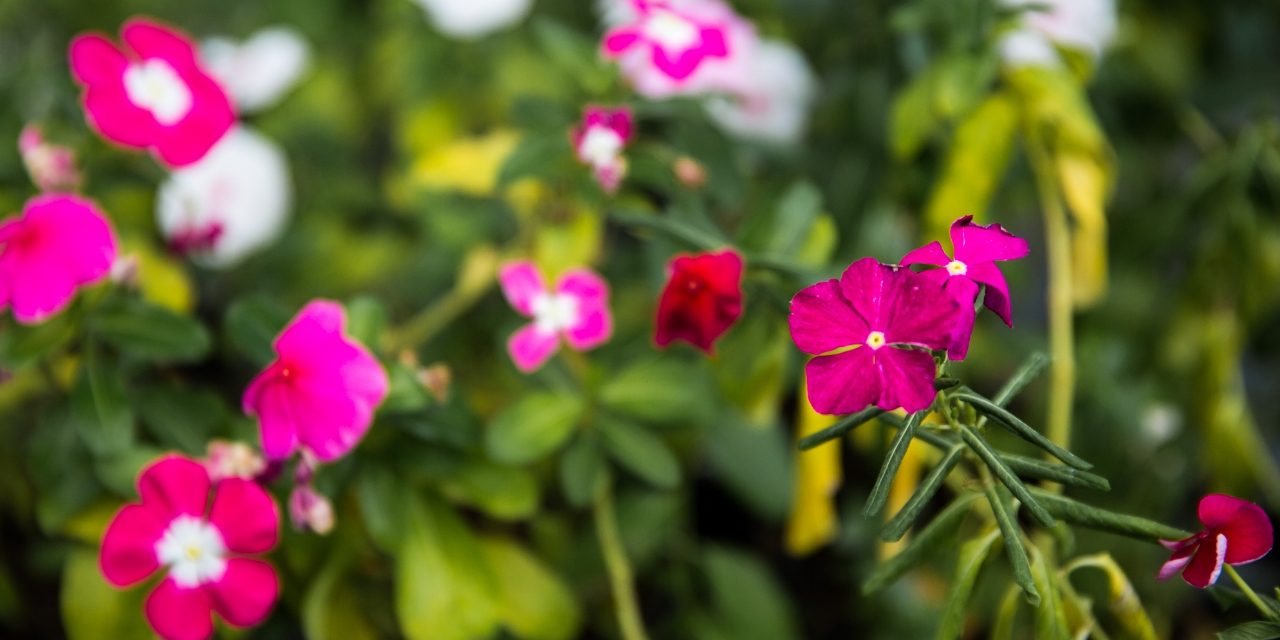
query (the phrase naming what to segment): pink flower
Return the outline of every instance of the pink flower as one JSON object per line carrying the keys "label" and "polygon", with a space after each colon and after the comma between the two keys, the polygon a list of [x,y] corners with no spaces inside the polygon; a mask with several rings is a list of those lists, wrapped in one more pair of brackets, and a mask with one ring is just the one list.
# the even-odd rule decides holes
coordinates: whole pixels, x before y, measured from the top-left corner
{"label": "pink flower", "polygon": [[1198,507],[1198,517],[1205,528],[1201,532],[1180,541],[1160,541],[1164,546],[1173,552],[1170,559],[1163,565],[1158,574],[1159,579],[1164,580],[1181,571],[1183,579],[1192,586],[1204,588],[1216,582],[1225,564],[1236,565],[1250,563],[1266,555],[1273,546],[1273,526],[1262,508],[1255,504],[1229,495],[1211,494],[1201,500]]}
{"label": "pink flower", "polygon": [[25,324],[38,323],[59,312],[70,302],[78,287],[99,281],[108,275],[117,254],[117,244],[108,220],[98,207],[90,201],[73,195],[47,194],[30,199],[25,205],[22,216],[0,222],[0,309],[12,305],[15,318]]}
{"label": "pink flower", "polygon": [[632,137],[633,119],[630,109],[623,107],[612,110],[597,106],[587,106],[582,124],[573,130],[571,138],[578,159],[592,168],[596,179],[606,191],[611,193],[616,190],[626,171],[627,163],[621,153]]}
{"label": "pink flower", "polygon": [[959,306],[938,283],[910,270],[880,264],[870,257],[852,263],[839,278],[818,283],[799,292],[791,301],[790,326],[793,339],[803,352],[816,356],[806,366],[809,401],[820,414],[850,414],[873,404],[887,411],[900,407],[912,413],[929,407],[934,397],[935,362],[928,350],[946,348]]}
{"label": "pink flower", "polygon": [[84,87],[83,101],[89,123],[107,139],[127,147],[153,150],[165,164],[176,168],[196,162],[231,128],[236,118],[230,100],[222,88],[200,65],[194,45],[184,34],[146,19],[136,18],[126,22],[121,35],[127,50],[118,49],[109,39],[97,34],[80,34],[71,43],[69,55],[72,73]]}
{"label": "pink flower", "polygon": [[253,380],[244,393],[242,404],[245,412],[260,419],[263,449],[269,460],[283,460],[300,446],[324,461],[331,461],[345,455],[358,443],[370,426],[376,409],[388,393],[388,377],[378,361],[361,345],[344,334],[345,314],[340,304],[317,299],[305,306],[273,342],[278,358]]}
{"label": "pink flower", "polygon": [[504,265],[498,277],[508,302],[520,313],[534,320],[515,332],[508,342],[508,349],[517,368],[527,373],[539,368],[558,350],[562,333],[572,348],[579,350],[591,349],[607,341],[612,331],[612,320],[608,305],[609,286],[598,274],[586,269],[574,269],[562,275],[553,292],[547,288],[541,275],[531,262],[522,261]]}
{"label": "pink flower", "polygon": [[940,244],[936,241],[907,253],[901,261],[902,265],[922,264],[943,267],[920,272],[926,278],[941,284],[962,306],[955,333],[948,347],[948,356],[955,361],[965,359],[975,318],[973,305],[981,285],[987,285],[983,304],[1001,318],[1007,326],[1012,326],[1011,309],[1007,285],[1002,274],[993,262],[1018,259],[1027,255],[1028,247],[1026,241],[1013,235],[998,224],[985,226],[972,223],[972,216],[964,216],[953,222],[950,233],[954,252],[954,259],[948,256]]}
{"label": "pink flower", "polygon": [[664,347],[678,339],[684,340],[711,354],[715,341],[729,329],[742,313],[742,279],[744,262],[742,256],[731,248],[720,252],[675,257],[668,266],[669,278],[661,294],[657,316],[655,342]]}
{"label": "pink flower", "polygon": [[107,527],[100,552],[100,568],[111,584],[124,588],[139,583],[165,567],[167,574],[145,600],[145,616],[158,635],[168,639],[203,639],[213,634],[212,611],[236,627],[255,626],[267,617],[279,594],[277,573],[268,562],[243,556],[267,553],[278,541],[279,515],[275,503],[266,491],[251,481],[231,477],[214,484],[201,463],[171,454],[145,467],[137,484],[141,502],[124,505]]}
{"label": "pink flower", "polygon": [[754,28],[720,0],[632,0],[630,20],[609,30],[604,37],[602,47],[605,57],[618,60],[623,72],[641,94],[650,97],[664,97],[676,94],[707,90],[715,82],[703,76],[714,75],[714,66],[732,61],[754,40]]}
{"label": "pink flower", "polygon": [[76,164],[74,151],[67,146],[53,144],[45,140],[41,129],[37,124],[29,123],[22,129],[17,143],[25,166],[32,180],[41,191],[54,191],[63,192],[77,190],[81,182],[81,176]]}

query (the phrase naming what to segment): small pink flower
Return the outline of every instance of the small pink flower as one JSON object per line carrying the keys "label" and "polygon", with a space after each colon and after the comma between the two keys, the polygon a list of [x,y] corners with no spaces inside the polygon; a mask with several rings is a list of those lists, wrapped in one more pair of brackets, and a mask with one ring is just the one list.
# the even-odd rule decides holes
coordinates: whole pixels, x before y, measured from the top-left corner
{"label": "small pink flower", "polygon": [[37,124],[29,123],[22,130],[19,136],[18,145],[25,167],[32,180],[41,191],[52,192],[66,192],[78,189],[82,179],[76,164],[75,153],[70,147],[49,143],[44,137],[41,129]]}
{"label": "small pink flower", "polygon": [[634,12],[631,21],[613,28],[607,32],[602,43],[603,52],[606,57],[619,60],[627,76],[631,78],[640,92],[651,97],[678,92],[694,81],[695,72],[708,61],[728,59],[731,52],[729,31],[737,22],[743,22],[728,6],[717,0],[678,3],[667,0],[633,0]]}
{"label": "small pink flower", "polygon": [[1160,541],[1164,546],[1173,552],[1171,558],[1160,568],[1158,578],[1164,580],[1181,571],[1184,581],[1198,588],[1204,588],[1216,582],[1225,564],[1234,565],[1250,563],[1266,555],[1273,546],[1273,528],[1271,522],[1261,507],[1253,503],[1225,494],[1210,494],[1201,499],[1198,508],[1198,517],[1205,528],[1201,532],[1180,541]]}
{"label": "small pink flower", "polygon": [[341,305],[333,301],[317,300],[306,305],[273,342],[278,358],[253,380],[244,393],[242,404],[245,412],[260,419],[263,449],[269,460],[283,460],[301,446],[323,461],[332,461],[346,454],[360,441],[372,422],[375,410],[388,393],[388,377],[381,365],[364,347],[344,334],[345,313]]}
{"label": "small pink flower", "polygon": [[923,271],[921,275],[942,285],[961,304],[961,312],[956,325],[956,331],[948,347],[948,356],[954,360],[963,360],[966,355],[975,318],[973,305],[981,285],[986,285],[984,304],[1001,318],[1008,326],[1012,327],[1011,308],[1007,283],[994,262],[1018,259],[1027,255],[1028,247],[1026,241],[1010,233],[998,224],[985,226],[972,223],[972,216],[965,216],[953,222],[950,233],[954,252],[954,259],[948,256],[939,242],[935,241],[908,253],[901,261],[903,266],[915,264],[935,265],[943,268]]}
{"label": "small pink flower", "polygon": [[304,484],[295,487],[289,497],[289,510],[291,522],[295,528],[316,533],[322,535],[329,533],[334,525],[334,517],[332,505],[328,498],[314,490],[312,486]]}
{"label": "small pink flower", "polygon": [[70,302],[78,287],[99,281],[109,275],[117,253],[116,239],[107,218],[91,201],[73,195],[47,194],[30,199],[25,205],[22,216],[0,222],[0,309],[12,305],[15,318],[25,324],[38,323],[59,312]]}
{"label": "small pink flower", "polygon": [[251,481],[231,477],[214,484],[202,464],[171,454],[145,467],[137,484],[141,502],[125,505],[108,525],[102,544],[99,563],[104,577],[112,584],[122,588],[139,583],[163,568],[168,572],[146,599],[145,614],[155,633],[167,639],[199,640],[213,635],[213,611],[233,626],[246,627],[261,623],[270,612],[280,592],[276,570],[266,561],[243,556],[267,553],[278,541],[279,520],[278,508],[267,492]]}
{"label": "small pink flower", "polygon": [[936,282],[906,269],[883,265],[869,257],[850,264],[840,278],[818,283],[799,292],[791,301],[790,326],[793,339],[803,352],[816,356],[806,366],[809,401],[817,412],[831,415],[853,413],[873,404],[887,411],[901,407],[910,413],[928,408],[934,399],[935,362],[928,350],[946,348],[959,306]]}
{"label": "small pink flower", "polygon": [[527,373],[539,368],[558,350],[562,333],[573,349],[586,351],[607,341],[612,331],[612,320],[608,305],[609,286],[598,274],[586,269],[574,269],[562,276],[553,291],[547,288],[541,275],[531,262],[521,261],[505,265],[498,276],[507,301],[522,315],[533,318],[531,322],[515,332],[508,341],[508,349],[517,368]]}
{"label": "small pink flower", "polygon": [[97,34],[82,34],[73,39],[69,50],[70,65],[74,76],[85,88],[82,99],[89,123],[107,139],[126,147],[153,150],[166,165],[178,167],[197,162],[231,128],[236,118],[230,100],[220,85],[201,67],[192,41],[179,31],[149,20],[134,17],[123,26],[122,39],[127,48],[123,51],[105,37]]}
{"label": "small pink flower", "polygon": [[605,190],[611,193],[615,191],[626,172],[627,164],[622,152],[632,137],[633,119],[630,109],[626,107],[611,110],[597,106],[587,106],[582,124],[573,131],[571,137],[578,160],[591,167],[597,180]]}
{"label": "small pink flower", "polygon": [[213,440],[207,444],[207,456],[203,463],[213,482],[229,478],[255,479],[267,469],[267,463],[254,449],[243,443],[220,440]]}

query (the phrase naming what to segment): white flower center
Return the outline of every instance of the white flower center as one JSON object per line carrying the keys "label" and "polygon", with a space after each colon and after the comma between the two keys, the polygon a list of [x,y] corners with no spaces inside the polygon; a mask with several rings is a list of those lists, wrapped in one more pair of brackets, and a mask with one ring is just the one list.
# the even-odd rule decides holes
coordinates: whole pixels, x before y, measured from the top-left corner
{"label": "white flower center", "polygon": [[871,331],[868,335],[865,341],[866,346],[867,346],[873,350],[877,350],[886,345],[886,338],[884,333],[880,331]]}
{"label": "white flower center", "polygon": [[658,9],[651,13],[645,21],[642,29],[644,34],[651,40],[656,42],[664,49],[669,51],[690,49],[699,37],[699,29],[689,20],[668,10]]}
{"label": "white flower center", "polygon": [[579,157],[585,162],[594,167],[604,166],[612,163],[621,151],[624,143],[621,137],[612,129],[602,126],[591,126],[585,133],[580,141],[578,152]]}
{"label": "white flower center", "polygon": [[951,276],[959,276],[967,274],[967,266],[965,263],[958,260],[953,260],[944,267]]}
{"label": "white flower center", "polygon": [[176,123],[188,114],[192,106],[192,96],[188,87],[168,63],[160,59],[151,58],[128,66],[124,73],[123,81],[128,99],[137,106],[150,112],[161,125],[168,126]]}
{"label": "white flower center", "polygon": [[220,580],[226,568],[226,550],[222,536],[216,527],[200,518],[187,515],[181,515],[173,520],[154,548],[160,564],[170,566],[170,575],[179,587],[189,588]]}
{"label": "white flower center", "polygon": [[578,301],[576,297],[564,294],[544,293],[535,297],[532,302],[532,307],[536,329],[544,334],[557,333],[570,328],[576,325],[578,320]]}

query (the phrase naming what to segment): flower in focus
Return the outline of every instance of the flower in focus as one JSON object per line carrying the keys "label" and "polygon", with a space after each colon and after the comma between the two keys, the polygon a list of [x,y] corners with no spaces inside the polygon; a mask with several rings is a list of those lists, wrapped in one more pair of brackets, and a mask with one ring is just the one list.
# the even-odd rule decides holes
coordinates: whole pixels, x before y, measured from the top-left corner
{"label": "flower in focus", "polygon": [[620,69],[640,94],[653,98],[707,91],[714,88],[718,67],[739,63],[740,58],[750,50],[755,38],[754,27],[720,0],[634,0],[627,8],[612,12],[610,17],[626,19],[607,30],[602,45],[604,56],[619,61]]}
{"label": "flower in focus", "polygon": [[632,137],[633,119],[630,109],[623,107],[613,110],[597,106],[588,106],[585,111],[582,124],[572,132],[571,139],[578,159],[592,168],[596,179],[606,191],[613,193],[626,173],[627,163],[621,153]]}
{"label": "flower in focus", "polygon": [[63,194],[46,194],[27,200],[21,216],[0,222],[0,310],[11,305],[16,319],[23,324],[37,323],[64,309],[79,287],[107,278],[117,257],[117,243],[108,219],[93,202],[76,196]]}
{"label": "flower in focus", "polygon": [[1116,6],[1114,0],[1002,0],[1003,6],[1023,10],[1018,28],[1006,35],[1000,44],[1001,55],[1007,63],[1013,66],[1060,66],[1061,59],[1054,47],[1055,45],[1084,52],[1096,61],[1114,38],[1117,28]]}
{"label": "flower in focus", "polygon": [[99,566],[108,582],[121,588],[137,584],[163,568],[168,572],[146,599],[145,614],[155,633],[166,639],[204,639],[213,635],[213,611],[233,626],[246,627],[261,623],[270,612],[280,592],[276,570],[266,561],[243,556],[267,553],[278,541],[279,514],[270,494],[253,482],[235,477],[213,483],[204,467],[191,459],[170,455],[145,467],[137,484],[141,502],[125,505],[108,525],[102,543]]}
{"label": "flower in focus", "polygon": [[1008,326],[1012,326],[1011,307],[1007,285],[995,262],[1018,259],[1028,255],[1028,246],[1026,241],[1010,233],[998,224],[985,226],[972,223],[972,216],[965,216],[953,222],[950,232],[955,257],[949,257],[939,242],[935,241],[908,253],[901,261],[902,266],[919,264],[943,267],[924,271],[919,275],[942,284],[961,306],[953,337],[947,355],[954,360],[965,359],[976,314],[973,305],[981,285],[986,285],[984,305],[998,315]]}
{"label": "flower in focus", "polygon": [[160,187],[156,200],[157,221],[171,248],[179,254],[188,255],[209,267],[223,267],[233,265],[254,251],[274,241],[282,232],[289,215],[292,197],[290,176],[286,158],[279,148],[267,138],[243,126],[236,126],[200,161],[174,171]]}
{"label": "flower in focus", "polygon": [[800,51],[786,41],[761,39],[744,57],[746,62],[732,67],[735,73],[722,75],[719,89],[721,93],[708,101],[706,107],[713,120],[733,136],[776,144],[792,144],[803,135],[816,89],[816,78]]}
{"label": "flower in focus", "polygon": [[70,45],[70,65],[74,76],[84,87],[82,99],[89,124],[108,140],[127,147],[153,150],[165,164],[174,167],[189,165],[201,159],[234,124],[236,117],[229,99],[220,85],[199,65],[193,43],[183,34],[152,21],[137,18],[127,21],[122,31],[124,51],[100,34],[77,35]]}
{"label": "flower in focus", "polygon": [[375,410],[388,393],[388,377],[381,364],[361,345],[344,334],[345,312],[339,303],[316,299],[307,304],[276,338],[274,344],[277,359],[253,380],[245,392],[242,401],[244,412],[260,419],[263,450],[269,460],[284,460],[300,446],[323,461],[332,461],[348,453],[360,440],[371,425]]}
{"label": "flower in focus", "polygon": [[533,0],[413,0],[424,9],[434,26],[446,35],[460,39],[474,39],[510,26],[518,22],[528,13]]}
{"label": "flower in focus", "polygon": [[318,492],[309,484],[295,486],[290,495],[289,502],[290,519],[295,528],[323,535],[328,533],[332,530],[334,523],[334,517],[332,505],[328,498]]}
{"label": "flower in focus", "polygon": [[901,407],[911,413],[928,408],[934,399],[935,360],[927,350],[947,348],[960,305],[936,281],[909,270],[881,264],[872,258],[865,258],[850,265],[838,280],[833,279],[804,288],[792,299],[789,321],[792,338],[803,352],[816,356],[805,366],[809,400],[817,412],[830,415],[853,413],[873,404],[886,411]]}
{"label": "flower in focus", "polygon": [[239,478],[251,480],[263,473],[267,467],[265,460],[252,448],[244,443],[218,440],[208,442],[204,465],[212,481],[216,482],[229,478]]}
{"label": "flower in focus", "polygon": [[294,86],[307,70],[310,56],[308,43],[294,30],[282,26],[260,30],[240,43],[224,37],[209,38],[200,46],[200,58],[210,73],[229,93],[237,108],[243,112],[255,112],[275,104]]}
{"label": "flower in focus", "polygon": [[662,292],[658,309],[655,341],[660,346],[666,346],[675,340],[685,340],[710,354],[715,340],[728,330],[742,313],[742,290],[743,260],[740,254],[730,249],[715,253],[704,253],[692,256],[677,256],[668,266],[669,278]]}
{"label": "flower in focus", "polygon": [[21,131],[18,141],[18,146],[25,167],[34,184],[42,191],[68,192],[78,189],[82,178],[77,166],[74,152],[70,147],[49,143],[44,137],[41,128],[30,122]]}
{"label": "flower in focus", "polygon": [[1183,579],[1192,586],[1204,588],[1216,582],[1225,564],[1234,565],[1250,563],[1266,555],[1273,546],[1273,528],[1271,522],[1261,507],[1253,503],[1225,494],[1210,494],[1201,499],[1198,508],[1198,516],[1204,528],[1201,532],[1180,541],[1160,541],[1164,546],[1174,553],[1159,571],[1158,578],[1164,580],[1181,571]]}
{"label": "flower in focus", "polygon": [[538,369],[558,350],[562,334],[574,350],[589,350],[607,341],[612,332],[612,320],[608,306],[609,286],[598,274],[586,269],[575,269],[563,274],[553,291],[547,288],[541,275],[531,262],[520,261],[503,266],[498,275],[505,296],[514,309],[533,321],[515,332],[508,341],[508,349],[517,368],[527,373]]}

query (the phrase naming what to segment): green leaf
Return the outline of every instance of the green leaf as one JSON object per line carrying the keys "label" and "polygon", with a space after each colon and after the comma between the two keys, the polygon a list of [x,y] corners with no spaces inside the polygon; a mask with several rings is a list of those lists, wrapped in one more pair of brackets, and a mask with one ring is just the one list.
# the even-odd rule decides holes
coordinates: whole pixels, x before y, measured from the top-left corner
{"label": "green leaf", "polygon": [[964,402],[1026,441],[1043,449],[1066,464],[1081,470],[1088,470],[1093,466],[1077,456],[1054,443],[1045,436],[1032,428],[1010,412],[987,399],[972,393],[960,392],[952,395],[953,398]]}
{"label": "green leaf", "polygon": [[969,540],[961,546],[956,569],[946,607],[943,612],[937,635],[938,640],[950,640],[960,638],[964,630],[965,618],[971,596],[982,566],[989,554],[992,547],[1000,538],[999,529],[991,528],[979,536]]}
{"label": "green leaf", "polygon": [[323,568],[311,582],[302,599],[301,620],[304,636],[310,640],[376,640],[378,634],[361,605],[360,594],[352,584],[347,573],[351,561],[340,551],[328,559]]}
{"label": "green leaf", "polygon": [[965,449],[962,445],[955,445],[948,450],[941,461],[933,468],[907,502],[883,528],[880,536],[883,541],[897,541],[903,536],[944,483],[947,476],[961,459]]}
{"label": "green leaf", "polygon": [[786,518],[792,503],[794,487],[794,466],[790,443],[784,429],[775,424],[757,425],[734,419],[721,419],[714,421],[706,439],[707,461],[718,480],[741,501],[762,517],[774,522],[780,522]]}
{"label": "green leaf", "polygon": [[387,326],[387,311],[380,301],[370,295],[361,295],[350,300],[345,305],[347,319],[346,332],[366,347],[372,349],[377,349],[381,342],[381,338]]}
{"label": "green leaf", "polygon": [[572,395],[548,392],[534,392],[523,397],[497,415],[492,421],[485,433],[485,446],[490,456],[497,461],[518,464],[537,460],[551,453],[564,443],[583,414],[584,406],[581,399]]}
{"label": "green leaf", "polygon": [[1185,531],[1143,518],[1108,511],[1087,505],[1066,497],[1032,487],[1031,491],[1040,504],[1053,515],[1069,523],[1149,541],[1182,539],[1192,535]]}
{"label": "green leaf", "polygon": [[806,181],[796,181],[784,192],[778,203],[771,231],[761,252],[770,255],[792,257],[798,252],[823,209],[823,200],[822,193],[813,183]]}
{"label": "green leaf", "polygon": [[1034,352],[1028,356],[1014,373],[993,397],[993,402],[1002,407],[1007,405],[1009,401],[1040,375],[1051,363],[1051,359],[1042,352]]}
{"label": "green leaf", "polygon": [[1217,634],[1218,640],[1272,640],[1280,638],[1280,623],[1265,621],[1252,621],[1229,628]]}
{"label": "green leaf", "polygon": [[98,554],[95,549],[76,547],[68,553],[63,563],[60,605],[64,631],[69,640],[93,640],[108,638],[120,640],[149,639],[154,637],[142,612],[145,589],[124,590],[115,588],[106,582],[99,567]]}
{"label": "green leaf", "polygon": [[557,129],[555,133],[532,133],[522,136],[515,148],[503,162],[498,175],[498,188],[500,189],[520,179],[533,177],[542,178],[551,178],[573,158],[570,140],[563,130]]}
{"label": "green leaf", "polygon": [[605,459],[595,438],[583,433],[565,451],[560,460],[559,474],[562,490],[567,500],[571,505],[581,508],[591,505],[595,495],[607,478],[607,470]]}
{"label": "green leaf", "polygon": [[190,455],[204,455],[209,440],[231,419],[231,413],[220,395],[209,389],[190,389],[169,381],[162,381],[142,389],[133,396],[133,406],[137,407],[143,426],[149,434],[165,447],[180,450]]}
{"label": "green leaf", "polygon": [[946,546],[945,538],[954,533],[970,509],[972,502],[982,494],[974,493],[967,493],[958,497],[926,526],[915,535],[898,553],[875,568],[862,585],[863,595],[870,595],[891,584],[924,559],[930,551]]}
{"label": "green leaf", "polygon": [[212,339],[207,329],[197,320],[177,313],[167,308],[152,304],[140,299],[127,299],[103,305],[89,317],[88,330],[95,336],[126,354],[142,359],[159,362],[187,362],[201,360],[210,350]]}
{"label": "green leaf", "polygon": [[91,349],[86,352],[83,369],[72,395],[72,416],[83,443],[95,457],[101,458],[117,455],[127,450],[134,441],[134,417],[125,393],[122,380],[118,374],[106,369],[101,355]]}
{"label": "green leaf", "polygon": [[1035,638],[1047,640],[1067,640],[1071,638],[1066,618],[1066,612],[1056,584],[1057,573],[1048,563],[1043,553],[1032,547],[1032,574],[1037,588],[1044,594],[1042,602],[1035,612]]}
{"label": "green leaf", "polygon": [[600,400],[605,407],[620,415],[658,424],[703,424],[710,420],[712,405],[707,399],[715,397],[710,378],[701,361],[691,361],[672,355],[664,355],[631,365],[603,384],[600,391]]}
{"label": "green leaf", "polygon": [[363,523],[375,545],[385,553],[394,553],[400,546],[403,534],[407,527],[403,496],[403,486],[388,467],[375,467],[364,471],[357,477],[355,487],[357,500]]}
{"label": "green leaf", "polygon": [[1000,453],[999,458],[1015,473],[1020,476],[1053,481],[1068,485],[1078,486],[1105,491],[1110,491],[1110,485],[1106,478],[1086,471],[1081,471],[1071,467],[1051,463],[1041,460],[1008,453]]}
{"label": "green leaf", "polygon": [[604,447],[611,457],[624,468],[659,488],[670,489],[677,487],[680,480],[680,470],[678,462],[664,442],[643,427],[622,421],[609,419],[600,421],[598,425]]}
{"label": "green leaf", "polygon": [[874,486],[864,508],[864,514],[868,517],[878,516],[887,500],[892,483],[916,429],[928,411],[920,411],[911,415],[902,428],[898,430],[886,456]]}
{"label": "green leaf", "polygon": [[265,366],[275,358],[273,343],[275,338],[290,319],[290,311],[274,300],[263,296],[252,296],[239,299],[232,303],[224,316],[223,329],[230,344],[243,356],[256,366]]}
{"label": "green leaf", "polygon": [[989,57],[951,54],[939,58],[895,97],[892,107],[890,127],[890,141],[894,157],[904,160],[915,155],[947,119],[969,111],[974,103],[984,95],[996,70],[995,61]]}
{"label": "green leaf", "polygon": [[607,88],[611,72],[609,67],[601,63],[602,59],[598,52],[596,41],[551,19],[539,18],[533,22],[533,34],[549,61],[566,72],[566,76],[577,80],[581,86],[592,94],[599,94]]}
{"label": "green leaf", "polygon": [[540,489],[537,481],[529,471],[520,467],[506,466],[483,460],[473,460],[454,473],[443,484],[440,490],[452,499],[480,509],[495,519],[504,520],[522,520],[536,514],[540,501]]}
{"label": "green leaf", "polygon": [[991,471],[1027,509],[1035,520],[1042,525],[1047,527],[1054,525],[1054,520],[1051,514],[1039,504],[1019,478],[1009,469],[985,440],[971,429],[963,425],[957,425],[963,440],[978,455]]}
{"label": "green leaf", "polygon": [[498,615],[504,627],[519,638],[531,640],[559,640],[577,637],[582,621],[582,613],[574,594],[557,575],[538,559],[514,541],[496,537],[481,539],[481,547],[496,587]]}
{"label": "green leaf", "polygon": [[34,325],[24,325],[16,322],[7,324],[0,332],[0,366],[11,370],[20,368],[54,353],[63,348],[76,334],[75,323],[71,313],[63,313],[54,316],[42,323]]}
{"label": "green leaf", "polygon": [[800,440],[798,446],[800,450],[807,450],[826,442],[843,436],[855,428],[883,414],[884,410],[874,406],[870,406],[856,413],[845,416],[831,426],[810,435]]}
{"label": "green leaf", "polygon": [[1003,545],[1013,571],[1015,581],[1023,591],[1027,600],[1033,607],[1040,605],[1041,598],[1032,578],[1030,564],[1026,549],[1023,543],[1021,530],[998,488],[987,480],[984,492],[995,516],[1003,541]]}
{"label": "green leaf", "polygon": [[770,640],[800,637],[798,625],[786,591],[761,561],[750,554],[717,546],[711,546],[705,551],[702,565],[709,587],[713,611],[729,637],[744,640]]}
{"label": "green leaf", "polygon": [[1124,629],[1126,636],[1140,640],[1156,640],[1157,636],[1154,627],[1135,590],[1124,572],[1110,554],[1102,553],[1075,559],[1062,571],[1064,579],[1079,568],[1092,567],[1104,572],[1108,579],[1109,590],[1108,607],[1113,617]]}

